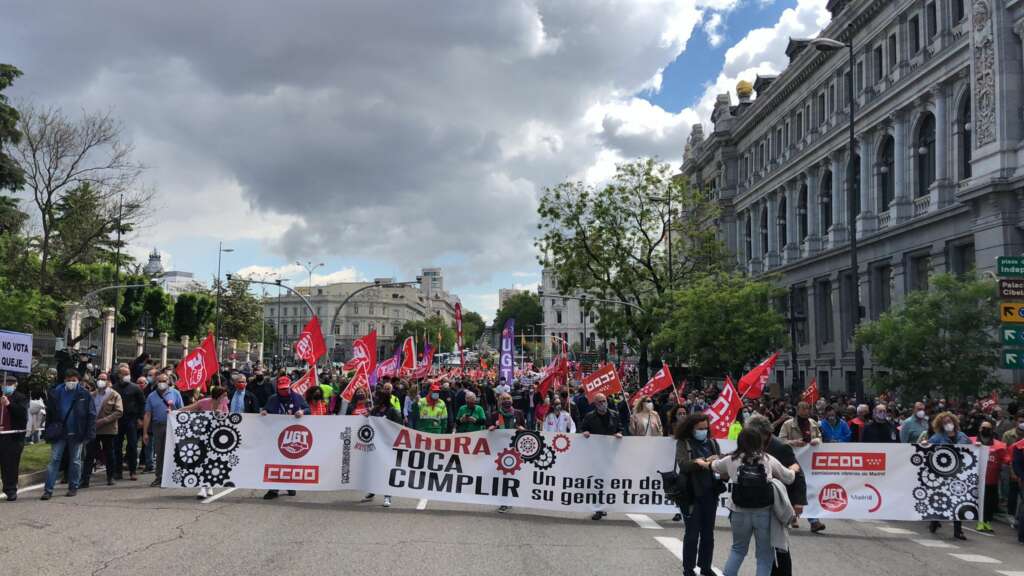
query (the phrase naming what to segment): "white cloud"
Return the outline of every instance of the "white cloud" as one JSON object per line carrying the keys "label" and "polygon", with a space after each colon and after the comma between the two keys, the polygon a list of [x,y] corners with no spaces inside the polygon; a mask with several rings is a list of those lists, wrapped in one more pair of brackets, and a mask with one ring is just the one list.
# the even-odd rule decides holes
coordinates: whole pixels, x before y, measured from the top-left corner
{"label": "white cloud", "polygon": [[475,311],[480,314],[485,323],[490,324],[493,320],[498,308],[498,294],[493,292],[488,292],[484,293],[472,293],[459,295],[464,309]]}
{"label": "white cloud", "polygon": [[540,285],[540,282],[534,282],[532,283],[514,283],[513,288],[517,290],[523,290],[531,292],[536,293]]}
{"label": "white cloud", "polygon": [[[298,264],[287,264],[279,267],[259,265],[253,265],[242,268],[235,273],[239,276],[254,279],[262,279],[272,281],[276,279],[281,279],[287,283],[302,286],[309,284],[310,278],[306,269]],[[326,274],[314,272],[312,278],[312,285],[323,285],[344,282],[366,281],[366,278],[353,267],[347,267]]]}
{"label": "white cloud", "polygon": [[709,44],[713,46],[717,46],[723,41],[724,37],[721,32],[723,21],[723,16],[719,13],[714,13],[705,20],[703,27],[704,32],[706,33]]}
{"label": "white cloud", "polygon": [[517,271],[512,273],[512,276],[518,278],[526,278],[535,277],[540,275],[540,273],[536,271]]}

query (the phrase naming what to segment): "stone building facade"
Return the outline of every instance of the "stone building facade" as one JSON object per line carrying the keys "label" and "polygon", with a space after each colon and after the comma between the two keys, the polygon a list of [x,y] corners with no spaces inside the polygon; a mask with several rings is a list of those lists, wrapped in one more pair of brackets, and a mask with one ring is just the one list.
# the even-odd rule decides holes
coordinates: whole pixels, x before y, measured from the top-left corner
{"label": "stone building facade", "polygon": [[[930,273],[993,272],[998,256],[1024,252],[1024,193],[1022,99],[1024,92],[1024,0],[830,0],[831,22],[818,35],[854,45],[854,70],[851,79],[847,51],[821,52],[804,39],[791,39],[786,51],[790,62],[781,74],[738,85],[736,103],[729,94],[719,95],[706,136],[702,125],[694,126],[684,154],[682,173],[721,205],[718,229],[740,268],[754,275],[777,274],[789,293],[789,317],[798,343],[795,368],[787,350],[774,378],[781,384],[801,387],[813,377],[822,389],[836,392],[853,390],[854,358],[851,342],[853,319],[849,290],[858,289],[862,318],[873,319],[900,302],[909,291],[927,288]],[[855,134],[852,179],[846,174],[850,156],[848,83],[854,86]],[[859,265],[855,275],[850,271],[849,230],[857,231]],[[856,211],[847,213],[847,194],[855,194]],[[875,369],[867,357],[865,378]]]}

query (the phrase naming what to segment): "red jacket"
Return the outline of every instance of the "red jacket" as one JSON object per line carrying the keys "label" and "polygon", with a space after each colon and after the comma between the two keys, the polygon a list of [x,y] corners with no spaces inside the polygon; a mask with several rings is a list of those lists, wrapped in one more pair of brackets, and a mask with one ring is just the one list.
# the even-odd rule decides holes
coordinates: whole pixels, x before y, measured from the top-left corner
{"label": "red jacket", "polygon": [[[1001,468],[1004,464],[1009,465],[1011,462],[1011,453],[1006,444],[998,440],[993,440],[992,446],[988,446],[988,459],[985,477],[985,485],[990,486],[997,485],[1000,480],[1000,474]],[[976,438],[972,437],[971,442],[977,442]]]}

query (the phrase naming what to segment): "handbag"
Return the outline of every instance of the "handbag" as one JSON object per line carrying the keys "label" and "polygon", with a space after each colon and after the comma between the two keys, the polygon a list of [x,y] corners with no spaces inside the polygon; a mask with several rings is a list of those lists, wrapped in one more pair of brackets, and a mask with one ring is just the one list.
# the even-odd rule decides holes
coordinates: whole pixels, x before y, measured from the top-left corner
{"label": "handbag", "polygon": [[681,506],[691,504],[693,500],[693,490],[690,484],[689,474],[680,474],[678,471],[678,461],[676,461],[672,470],[668,471],[658,471],[662,479],[662,487],[667,499]]}
{"label": "handbag", "polygon": [[72,410],[74,410],[74,401],[61,421],[47,421],[42,433],[42,438],[48,443],[52,443],[64,437],[65,433],[66,423]]}

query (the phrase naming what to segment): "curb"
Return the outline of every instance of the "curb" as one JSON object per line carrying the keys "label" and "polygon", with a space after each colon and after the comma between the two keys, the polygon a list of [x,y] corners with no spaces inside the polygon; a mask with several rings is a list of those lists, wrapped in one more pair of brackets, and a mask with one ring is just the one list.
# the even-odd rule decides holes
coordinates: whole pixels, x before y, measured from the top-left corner
{"label": "curb", "polygon": [[18,485],[22,487],[46,481],[47,471],[46,469],[38,471],[19,475],[18,480]]}

